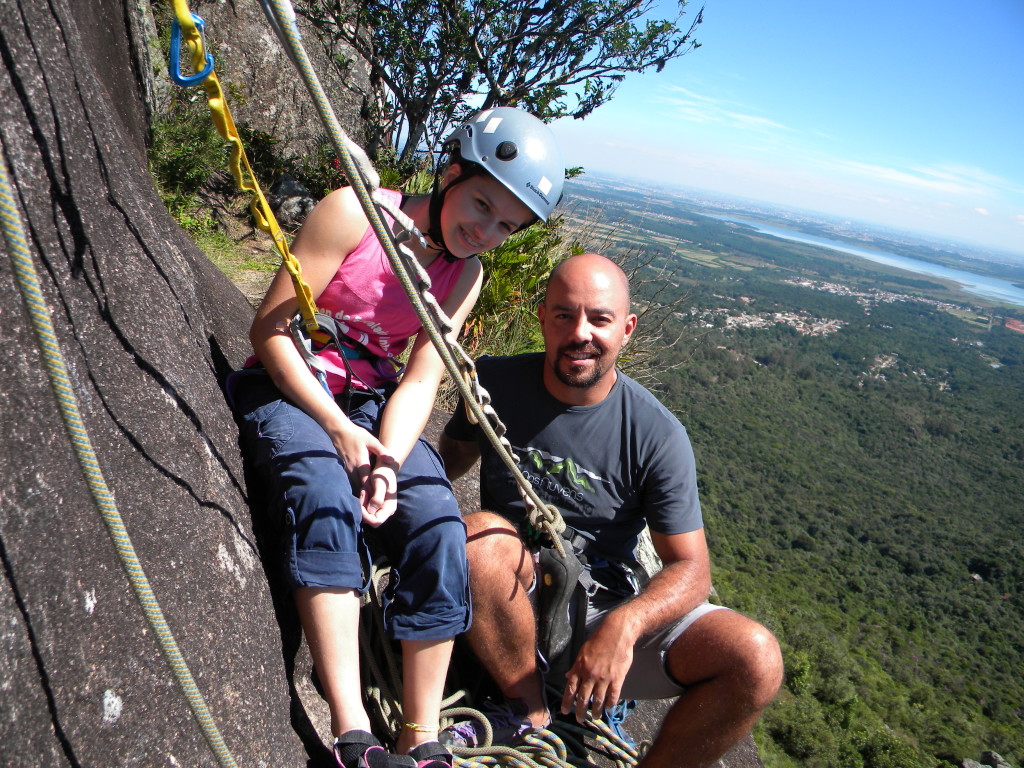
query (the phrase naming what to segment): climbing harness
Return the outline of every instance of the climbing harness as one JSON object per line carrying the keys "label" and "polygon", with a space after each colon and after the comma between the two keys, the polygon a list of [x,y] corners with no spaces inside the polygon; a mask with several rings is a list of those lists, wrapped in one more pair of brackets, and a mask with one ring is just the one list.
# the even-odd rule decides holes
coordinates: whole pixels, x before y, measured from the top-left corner
{"label": "climbing harness", "polygon": [[53,330],[52,318],[43,298],[40,282],[28,249],[26,233],[12,194],[6,163],[0,157],[0,224],[21,293],[62,418],[87,484],[115,547],[118,557],[160,647],[177,681],[208,744],[222,767],[233,768],[237,765],[214,721],[170,630],[136,553],[112,494],[108,488],[79,409],[78,403],[64,358]]}
{"label": "climbing harness", "polygon": [[[361,148],[344,133],[304,48],[290,0],[259,0],[269,22],[303,80],[353,190],[400,283],[459,392],[471,422],[478,425],[517,483],[531,527],[545,533],[560,558],[576,559],[565,547],[561,535],[566,526],[555,506],[544,503],[521,472],[504,427],[490,403],[489,395],[479,382],[473,360],[452,337],[453,325],[430,292],[431,279],[403,242],[415,236],[423,246],[427,242],[406,214],[379,194],[379,177]],[[321,366],[317,362],[312,339],[323,343],[331,337],[312,303],[297,260],[291,255],[245,156],[219,84],[205,53],[202,31],[183,0],[174,0],[176,20],[190,50],[195,76],[181,79],[201,81],[206,89],[214,119],[221,134],[232,143],[232,169],[239,187],[254,194],[253,211],[260,229],[270,232],[299,296],[302,322],[289,325],[292,337],[312,372],[323,382]],[[639,756],[601,721],[588,721],[588,730],[554,724],[553,728],[532,731],[518,748],[491,745],[476,749],[455,749],[457,767],[506,765],[524,768],[557,768],[567,765],[591,765],[585,748],[570,756],[566,740],[582,747],[585,738],[594,740],[598,749],[621,765],[634,765]],[[394,733],[401,725],[401,677],[390,643],[385,639],[381,611],[372,609],[369,621],[360,621],[360,635],[361,657],[369,667],[367,698],[375,703],[376,717]],[[489,732],[485,717],[469,707],[452,708],[452,704],[466,694],[461,690],[442,703],[442,726],[465,714],[479,718]],[[399,229],[397,235],[384,223],[383,212],[391,214]],[[377,602],[375,587],[371,587],[371,606]],[[376,584],[379,574],[371,574],[371,584]],[[386,658],[386,671],[378,662]]]}

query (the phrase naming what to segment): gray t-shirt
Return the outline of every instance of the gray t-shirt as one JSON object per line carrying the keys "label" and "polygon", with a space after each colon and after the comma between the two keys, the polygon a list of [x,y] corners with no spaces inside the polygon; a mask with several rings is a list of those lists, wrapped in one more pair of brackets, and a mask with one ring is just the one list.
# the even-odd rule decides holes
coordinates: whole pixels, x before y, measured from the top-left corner
{"label": "gray t-shirt", "polygon": [[[543,353],[482,359],[477,362],[479,380],[491,395],[493,406],[508,430],[506,435],[519,459],[519,466],[541,498],[557,507],[568,525],[597,542],[599,550],[608,557],[632,562],[639,534],[646,522],[653,531],[666,534],[684,533],[703,528],[692,448],[683,426],[651,393],[619,371],[615,385],[603,401],[593,406],[570,406],[555,399],[545,389],[542,378]],[[469,423],[461,403],[444,430],[453,440],[477,440],[481,450],[481,507],[519,520],[524,506],[511,474],[479,428]]]}

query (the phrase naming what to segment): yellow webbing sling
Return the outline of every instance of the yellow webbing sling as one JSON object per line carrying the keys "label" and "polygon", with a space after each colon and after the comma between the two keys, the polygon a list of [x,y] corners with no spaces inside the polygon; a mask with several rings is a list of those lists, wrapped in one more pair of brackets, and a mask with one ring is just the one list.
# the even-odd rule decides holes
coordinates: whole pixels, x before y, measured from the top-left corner
{"label": "yellow webbing sling", "polygon": [[[249,162],[217,76],[212,67],[212,57],[205,49],[204,36],[200,27],[202,21],[191,13],[186,0],[173,0],[174,12],[181,37],[188,45],[193,69],[196,74],[185,80],[184,84],[202,84],[205,89],[213,120],[219,134],[231,144],[230,168],[239,189],[251,194],[250,209],[258,227],[272,237],[273,244],[292,280],[305,328],[312,335],[319,327],[315,317],[316,307],[308,285],[302,278],[300,263],[290,251],[286,238],[268,204]],[[172,57],[171,66],[173,71],[181,65]]]}

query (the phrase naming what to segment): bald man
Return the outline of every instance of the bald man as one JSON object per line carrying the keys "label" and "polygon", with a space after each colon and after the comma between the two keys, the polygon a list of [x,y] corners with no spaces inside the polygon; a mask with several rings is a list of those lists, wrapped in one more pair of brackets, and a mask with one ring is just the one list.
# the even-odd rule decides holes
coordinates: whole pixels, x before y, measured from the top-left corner
{"label": "bald man", "polygon": [[[648,391],[616,369],[616,360],[636,328],[637,318],[630,310],[628,279],[615,263],[595,253],[563,260],[552,273],[538,316],[546,349],[543,353],[479,360],[478,373],[504,423],[523,472],[541,498],[557,507],[569,527],[566,538],[588,566],[573,601],[585,601],[585,611],[560,609],[566,618],[579,617],[578,643],[552,662],[552,675],[565,678],[560,710],[581,720],[591,711],[596,718],[620,700],[677,697],[641,765],[645,768],[710,766],[748,732],[777,692],[783,673],[777,640],[763,626],[735,612],[709,603],[710,565],[698,498],[693,453],[684,428]],[[536,590],[552,580],[539,573],[537,547],[523,543],[524,506],[506,466],[459,406],[441,438],[440,448],[450,478],[459,477],[481,459],[481,511],[466,516],[474,620],[466,639],[504,695],[504,701],[486,705],[496,740],[512,741],[550,721],[537,649]],[[646,524],[665,567],[648,580],[636,558],[637,537]],[[482,730],[471,721],[449,728],[441,737],[453,746],[477,746]]]}

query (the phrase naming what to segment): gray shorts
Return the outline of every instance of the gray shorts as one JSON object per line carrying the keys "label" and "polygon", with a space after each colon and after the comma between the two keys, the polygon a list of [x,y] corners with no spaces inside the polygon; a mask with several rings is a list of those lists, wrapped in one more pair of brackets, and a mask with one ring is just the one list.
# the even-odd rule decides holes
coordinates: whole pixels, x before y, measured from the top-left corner
{"label": "gray shorts", "polygon": [[[722,606],[715,605],[705,601],[677,620],[654,632],[641,637],[634,646],[632,663],[623,684],[620,696],[621,700],[640,699],[660,699],[676,697],[686,688],[672,677],[666,666],[666,654],[674,642],[679,638],[701,617],[716,610],[730,610]],[[592,633],[608,613],[621,603],[621,599],[601,601],[601,592],[589,602],[587,614],[587,636]]]}
{"label": "gray shorts", "polygon": [[[624,681],[619,700],[672,698],[682,694],[686,687],[672,677],[666,666],[666,655],[670,647],[701,617],[717,610],[731,610],[722,606],[712,604],[705,600],[685,615],[654,632],[643,636],[634,645],[632,663]],[[599,590],[588,602],[586,620],[586,637],[590,636],[604,618],[627,598],[613,595]],[[539,564],[534,552],[534,581],[528,592],[532,600],[538,582]],[[569,612],[570,617],[577,614],[574,607]],[[578,593],[571,598],[574,602],[578,597]]]}

